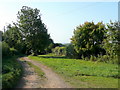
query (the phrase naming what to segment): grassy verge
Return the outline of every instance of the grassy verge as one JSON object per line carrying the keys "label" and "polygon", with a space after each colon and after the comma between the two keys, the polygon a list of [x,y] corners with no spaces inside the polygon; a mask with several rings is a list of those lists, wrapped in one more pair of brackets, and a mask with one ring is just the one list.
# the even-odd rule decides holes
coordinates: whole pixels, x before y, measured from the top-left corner
{"label": "grassy verge", "polygon": [[2,61],[2,87],[5,88],[13,88],[17,83],[21,76],[22,72],[22,66],[18,63],[17,58],[20,56],[9,56],[11,57],[3,58]]}
{"label": "grassy verge", "polygon": [[98,63],[94,62],[86,61],[74,59],[67,59],[63,57],[61,58],[60,56],[60,58],[55,56],[55,57],[51,55],[43,55],[41,56],[29,56],[30,59],[38,61],[52,68],[55,72],[59,74],[64,78],[66,82],[68,82],[73,86],[79,88],[118,88],[118,79],[116,78],[120,77],[118,75],[118,65],[112,64],[103,63],[97,62]]}

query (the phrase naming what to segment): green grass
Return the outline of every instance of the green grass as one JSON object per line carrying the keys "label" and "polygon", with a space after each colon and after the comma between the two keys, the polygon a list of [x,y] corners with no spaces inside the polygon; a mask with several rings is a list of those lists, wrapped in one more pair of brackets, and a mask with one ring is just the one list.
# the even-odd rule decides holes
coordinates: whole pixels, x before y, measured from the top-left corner
{"label": "green grass", "polygon": [[41,78],[45,78],[45,76],[43,75],[45,75],[43,71],[38,67],[30,62],[27,61],[28,65],[29,65],[34,68],[34,70]]}
{"label": "green grass", "polygon": [[11,57],[3,58],[2,61],[2,87],[5,88],[11,88],[15,87],[15,86],[20,78],[22,74],[22,68],[20,64],[18,63],[17,58],[20,56],[9,56]]}
{"label": "green grass", "polygon": [[77,59],[68,59],[64,58],[64,56],[61,57],[55,56],[51,54],[52,55],[47,55],[33,56],[29,56],[30,59],[38,61],[50,67],[57,73],[61,75],[65,80],[65,81],[69,83],[75,87],[84,88],[117,88],[118,86],[118,81],[117,77],[119,77],[118,74],[118,65],[114,64],[110,64],[98,62],[94,62],[81,60]]}

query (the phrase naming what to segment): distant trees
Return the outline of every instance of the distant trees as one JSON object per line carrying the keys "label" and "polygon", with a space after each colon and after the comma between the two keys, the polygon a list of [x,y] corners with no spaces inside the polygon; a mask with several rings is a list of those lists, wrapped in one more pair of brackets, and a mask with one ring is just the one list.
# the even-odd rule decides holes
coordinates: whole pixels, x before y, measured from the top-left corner
{"label": "distant trees", "polygon": [[96,55],[102,53],[103,55],[104,50],[100,47],[102,46],[100,46],[104,38],[105,26],[102,22],[100,22],[96,24],[93,23],[95,22],[85,22],[84,24],[79,26],[74,30],[74,34],[72,38],[71,39],[72,41],[71,42],[73,45],[75,50],[79,56],[79,58],[83,55],[84,57],[88,56],[89,57],[91,55]]}

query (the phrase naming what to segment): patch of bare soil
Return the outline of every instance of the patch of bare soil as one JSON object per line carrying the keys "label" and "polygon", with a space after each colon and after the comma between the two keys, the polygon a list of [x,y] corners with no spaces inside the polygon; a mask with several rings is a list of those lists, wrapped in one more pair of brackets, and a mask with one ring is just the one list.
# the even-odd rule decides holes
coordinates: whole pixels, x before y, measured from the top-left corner
{"label": "patch of bare soil", "polygon": [[[54,72],[48,67],[42,64],[37,62],[37,61],[30,60],[30,59],[26,57],[22,58],[24,59],[24,62],[22,64],[23,67],[25,72],[24,71],[24,75],[19,85],[18,86],[18,87],[23,88],[32,88],[30,87],[35,88],[41,88],[39,87],[44,88],[72,88],[66,83],[65,83],[63,79],[58,75]],[[40,79],[38,75],[34,72],[33,68],[32,68],[25,63],[25,61],[28,61],[37,66],[42,70],[45,74],[46,79],[44,80]]]}
{"label": "patch of bare soil", "polygon": [[40,81],[42,81],[38,75],[36,74],[38,73],[35,73],[33,68],[28,65],[26,61],[19,61],[21,64],[23,68],[23,72],[24,70],[23,75],[21,79],[16,87],[17,88],[41,88],[42,82]]}

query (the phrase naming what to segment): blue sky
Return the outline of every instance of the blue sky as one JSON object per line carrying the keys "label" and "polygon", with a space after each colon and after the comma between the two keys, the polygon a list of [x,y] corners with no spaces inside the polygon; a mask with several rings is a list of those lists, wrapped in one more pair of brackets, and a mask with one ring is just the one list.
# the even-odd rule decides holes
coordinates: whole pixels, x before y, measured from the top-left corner
{"label": "blue sky", "polygon": [[38,8],[40,11],[41,17],[43,21],[46,25],[48,29],[48,33],[50,34],[52,39],[57,43],[68,43],[70,42],[70,38],[72,37],[74,29],[79,25],[84,23],[86,21],[93,21],[96,23],[100,21],[102,21],[105,23],[109,23],[110,19],[111,20],[113,21],[118,20],[118,2],[18,2],[20,3],[13,1],[15,2],[7,2],[0,3],[0,11],[1,9],[0,18],[1,16],[0,23],[0,30],[2,30],[4,26],[5,26],[10,23],[12,23],[12,21],[16,22],[17,17],[17,13],[22,7],[23,6],[28,6],[34,8]]}

